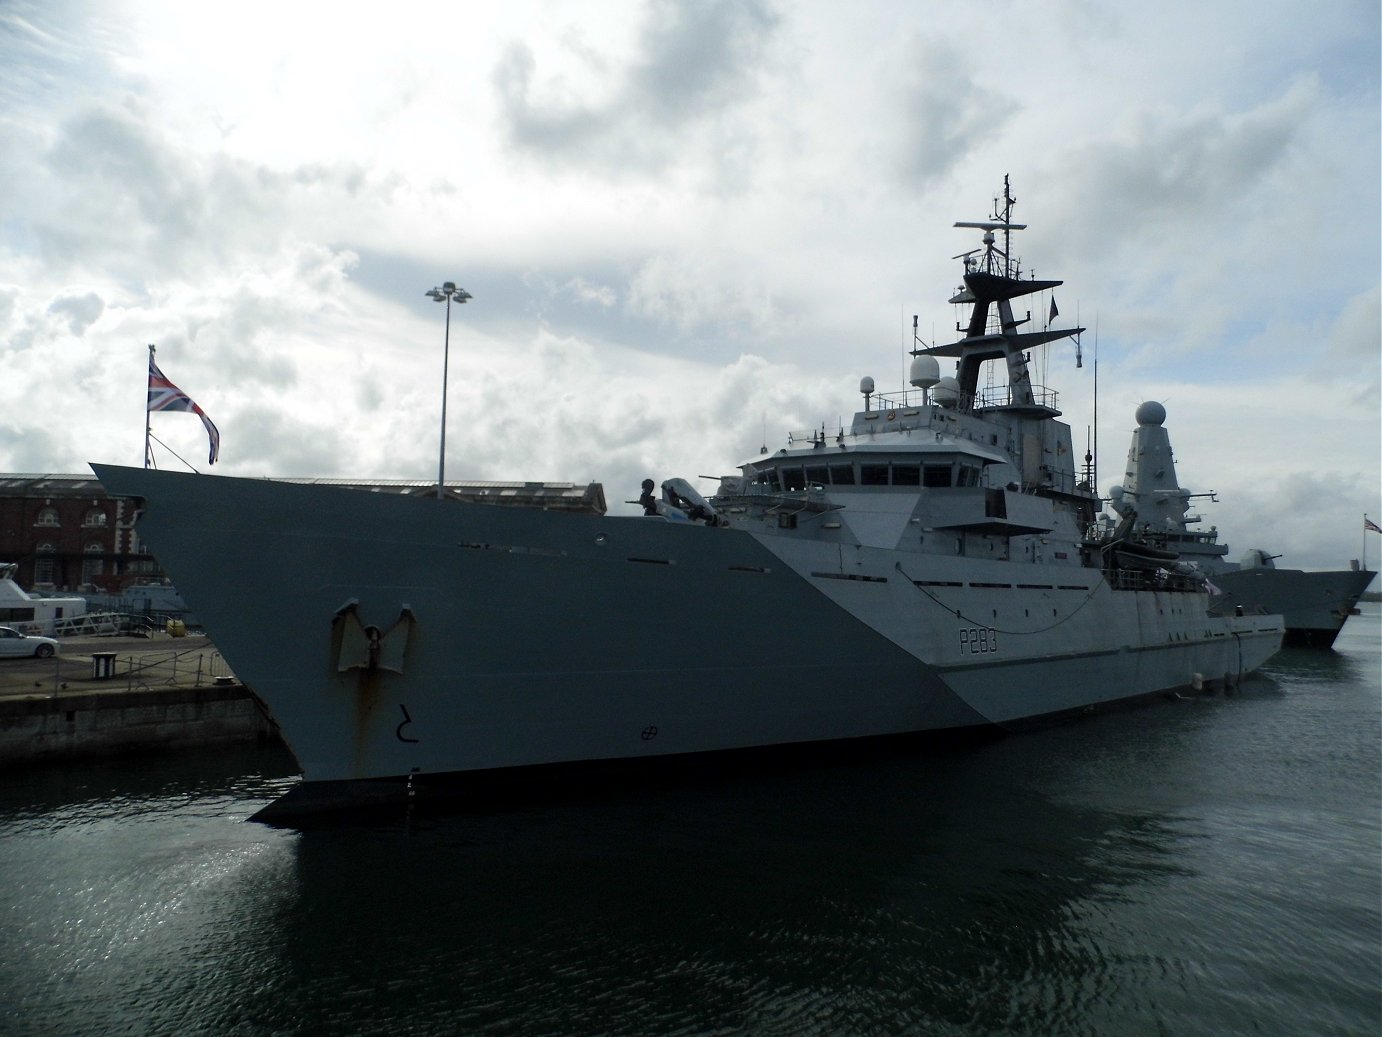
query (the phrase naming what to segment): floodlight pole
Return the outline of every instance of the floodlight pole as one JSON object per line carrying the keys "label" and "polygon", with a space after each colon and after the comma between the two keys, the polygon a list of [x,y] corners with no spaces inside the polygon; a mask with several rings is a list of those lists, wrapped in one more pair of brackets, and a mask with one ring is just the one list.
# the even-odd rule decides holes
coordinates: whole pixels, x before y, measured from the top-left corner
{"label": "floodlight pole", "polygon": [[437,499],[444,499],[444,477],[448,373],[449,363],[449,328],[451,304],[453,297],[458,304],[463,304],[473,297],[467,292],[448,281],[439,288],[435,287],[424,295],[438,302],[446,301],[446,323],[445,328],[443,378]]}

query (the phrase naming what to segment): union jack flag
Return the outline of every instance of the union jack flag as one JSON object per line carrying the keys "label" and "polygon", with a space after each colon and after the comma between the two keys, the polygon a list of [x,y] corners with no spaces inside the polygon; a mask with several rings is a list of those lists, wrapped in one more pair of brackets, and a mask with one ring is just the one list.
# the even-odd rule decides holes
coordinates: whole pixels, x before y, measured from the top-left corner
{"label": "union jack flag", "polygon": [[165,376],[158,368],[151,355],[149,362],[147,412],[164,411],[195,413],[201,420],[206,429],[209,439],[209,463],[214,465],[219,455],[220,435],[215,425],[200,407]]}
{"label": "union jack flag", "polygon": [[1364,519],[1364,527],[1365,531],[1370,531],[1382,533],[1382,527],[1380,527],[1374,522],[1365,516]]}

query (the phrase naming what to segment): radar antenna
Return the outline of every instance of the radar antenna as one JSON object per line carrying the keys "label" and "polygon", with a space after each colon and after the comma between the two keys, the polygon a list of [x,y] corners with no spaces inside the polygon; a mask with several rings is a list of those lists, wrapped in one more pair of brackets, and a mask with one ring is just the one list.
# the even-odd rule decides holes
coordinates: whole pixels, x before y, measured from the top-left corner
{"label": "radar antenna", "polygon": [[[1018,273],[1013,267],[1010,236],[1013,230],[1026,229],[1027,225],[1011,223],[1011,212],[1017,200],[1010,192],[1009,174],[1004,175],[1004,191],[1001,209],[998,198],[994,198],[994,211],[989,221],[960,221],[953,225],[958,228],[980,229],[985,231],[984,238],[985,253],[984,270],[989,273],[999,273],[1005,277],[1017,277]],[[997,229],[1003,231],[1003,248],[997,248],[994,233]],[[1001,271],[996,270],[995,254],[1003,259]],[[966,258],[979,250],[975,251],[951,258]]]}

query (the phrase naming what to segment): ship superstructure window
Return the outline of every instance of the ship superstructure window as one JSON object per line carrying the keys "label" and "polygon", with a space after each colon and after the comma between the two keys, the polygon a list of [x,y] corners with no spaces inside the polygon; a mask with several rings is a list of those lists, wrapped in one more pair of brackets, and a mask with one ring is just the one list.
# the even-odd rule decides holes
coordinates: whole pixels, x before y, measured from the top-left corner
{"label": "ship superstructure window", "polygon": [[787,467],[771,473],[760,473],[755,481],[788,492],[802,492],[813,486],[846,485],[854,485],[854,473],[852,464],[814,465],[803,468]]}
{"label": "ship superstructure window", "polygon": [[859,465],[860,485],[889,485],[888,464],[865,463]]}
{"label": "ship superstructure window", "polygon": [[804,492],[814,486],[870,486],[931,487],[980,486],[982,468],[979,464],[959,462],[934,463],[863,461],[856,465],[849,461],[799,467],[787,466],[758,469],[753,476],[753,484],[777,492]]}

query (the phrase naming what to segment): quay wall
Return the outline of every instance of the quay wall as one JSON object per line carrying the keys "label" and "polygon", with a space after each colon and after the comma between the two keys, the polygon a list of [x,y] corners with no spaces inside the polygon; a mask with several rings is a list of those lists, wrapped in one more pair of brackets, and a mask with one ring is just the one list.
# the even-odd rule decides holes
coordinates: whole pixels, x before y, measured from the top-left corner
{"label": "quay wall", "polygon": [[213,644],[203,635],[158,634],[151,636],[77,636],[62,640],[58,655],[48,658],[6,658],[0,661],[0,770],[85,756],[181,751],[238,743],[282,742],[277,729],[248,689],[233,674]]}
{"label": "quay wall", "polygon": [[0,696],[0,769],[85,756],[191,749],[215,745],[279,741],[277,730],[242,684],[142,690],[65,691],[56,695]]}

